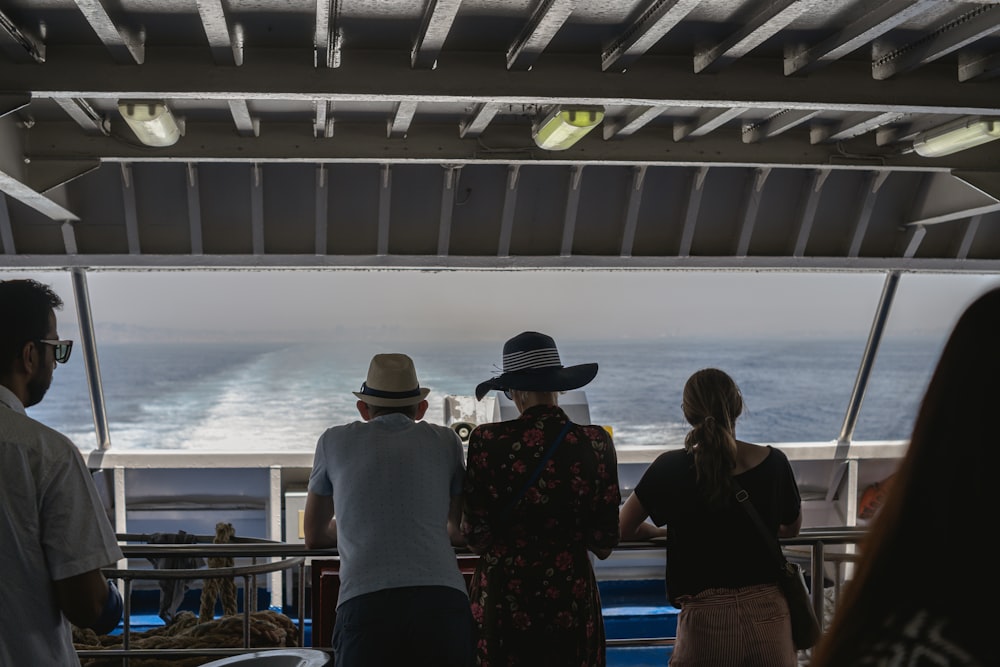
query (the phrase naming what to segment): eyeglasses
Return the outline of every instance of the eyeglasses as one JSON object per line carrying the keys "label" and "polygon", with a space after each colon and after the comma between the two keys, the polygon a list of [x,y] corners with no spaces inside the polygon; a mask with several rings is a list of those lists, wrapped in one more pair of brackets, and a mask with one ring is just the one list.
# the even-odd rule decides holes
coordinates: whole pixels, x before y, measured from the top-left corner
{"label": "eyeglasses", "polygon": [[38,339],[37,342],[53,346],[55,359],[59,363],[66,363],[70,357],[73,344],[73,340],[56,340]]}
{"label": "eyeglasses", "polygon": [[513,400],[513,398],[511,390],[503,390],[503,393],[505,397],[509,400]]}

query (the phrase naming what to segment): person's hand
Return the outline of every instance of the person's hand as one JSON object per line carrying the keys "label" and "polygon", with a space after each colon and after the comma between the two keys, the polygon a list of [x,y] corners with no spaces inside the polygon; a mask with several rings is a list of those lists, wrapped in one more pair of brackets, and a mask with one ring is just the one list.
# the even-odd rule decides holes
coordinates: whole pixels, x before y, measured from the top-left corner
{"label": "person's hand", "polygon": [[109,633],[116,628],[123,615],[123,601],[121,595],[118,590],[113,581],[107,579],[108,589],[108,595],[103,609],[100,616],[89,628],[93,630],[99,635],[104,635]]}

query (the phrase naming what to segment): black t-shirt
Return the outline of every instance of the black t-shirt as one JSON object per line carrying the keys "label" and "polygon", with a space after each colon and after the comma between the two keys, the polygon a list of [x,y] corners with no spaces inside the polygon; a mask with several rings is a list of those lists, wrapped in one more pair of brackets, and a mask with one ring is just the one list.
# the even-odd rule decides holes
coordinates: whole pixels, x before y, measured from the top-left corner
{"label": "black t-shirt", "polygon": [[[649,467],[634,490],[643,507],[657,526],[667,525],[666,585],[672,602],[682,595],[693,595],[710,588],[732,588],[777,581],[777,568],[773,553],[746,512],[733,498],[726,508],[710,508],[697,491],[693,455],[685,450],[674,450],[660,455]],[[792,523],[800,512],[801,500],[791,467],[785,453],[769,446],[769,454],[759,465],[736,476],[765,524],[777,534],[778,525]]]}

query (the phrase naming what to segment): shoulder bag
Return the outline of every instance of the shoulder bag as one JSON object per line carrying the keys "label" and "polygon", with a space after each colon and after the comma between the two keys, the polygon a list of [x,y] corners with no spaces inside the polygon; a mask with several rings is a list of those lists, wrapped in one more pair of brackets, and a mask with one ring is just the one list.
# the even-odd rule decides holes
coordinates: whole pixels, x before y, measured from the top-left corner
{"label": "shoulder bag", "polygon": [[573,424],[572,421],[568,421],[550,446],[545,455],[536,468],[530,477],[517,494],[512,497],[500,513],[500,518],[505,522],[516,505],[528,490],[535,482],[547,463],[558,447]]}
{"label": "shoulder bag", "polygon": [[776,536],[770,533],[750,500],[749,495],[734,478],[733,482],[737,502],[743,507],[752,520],[767,544],[771,547],[779,568],[777,583],[787,600],[790,612],[794,646],[799,650],[812,648],[820,637],[821,630],[804,577],[802,569],[798,564],[789,562],[784,556]]}

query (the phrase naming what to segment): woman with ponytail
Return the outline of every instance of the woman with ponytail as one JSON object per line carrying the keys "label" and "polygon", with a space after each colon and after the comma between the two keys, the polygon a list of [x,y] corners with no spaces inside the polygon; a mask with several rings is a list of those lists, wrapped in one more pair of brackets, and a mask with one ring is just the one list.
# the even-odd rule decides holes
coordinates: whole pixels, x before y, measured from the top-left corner
{"label": "woman with ponytail", "polygon": [[748,494],[759,515],[777,537],[795,537],[802,523],[800,495],[786,454],[775,448],[737,440],[734,426],[744,407],[741,391],[729,375],[713,367],[694,373],[684,386],[682,411],[691,426],[682,449],[662,453],[649,467],[620,511],[621,540],[642,540],[666,533],[666,584],[670,602],[680,610],[676,640],[670,660],[671,667],[795,667],[797,663],[787,603],[778,585],[774,556],[745,510],[736,502],[733,484],[734,477]]}

